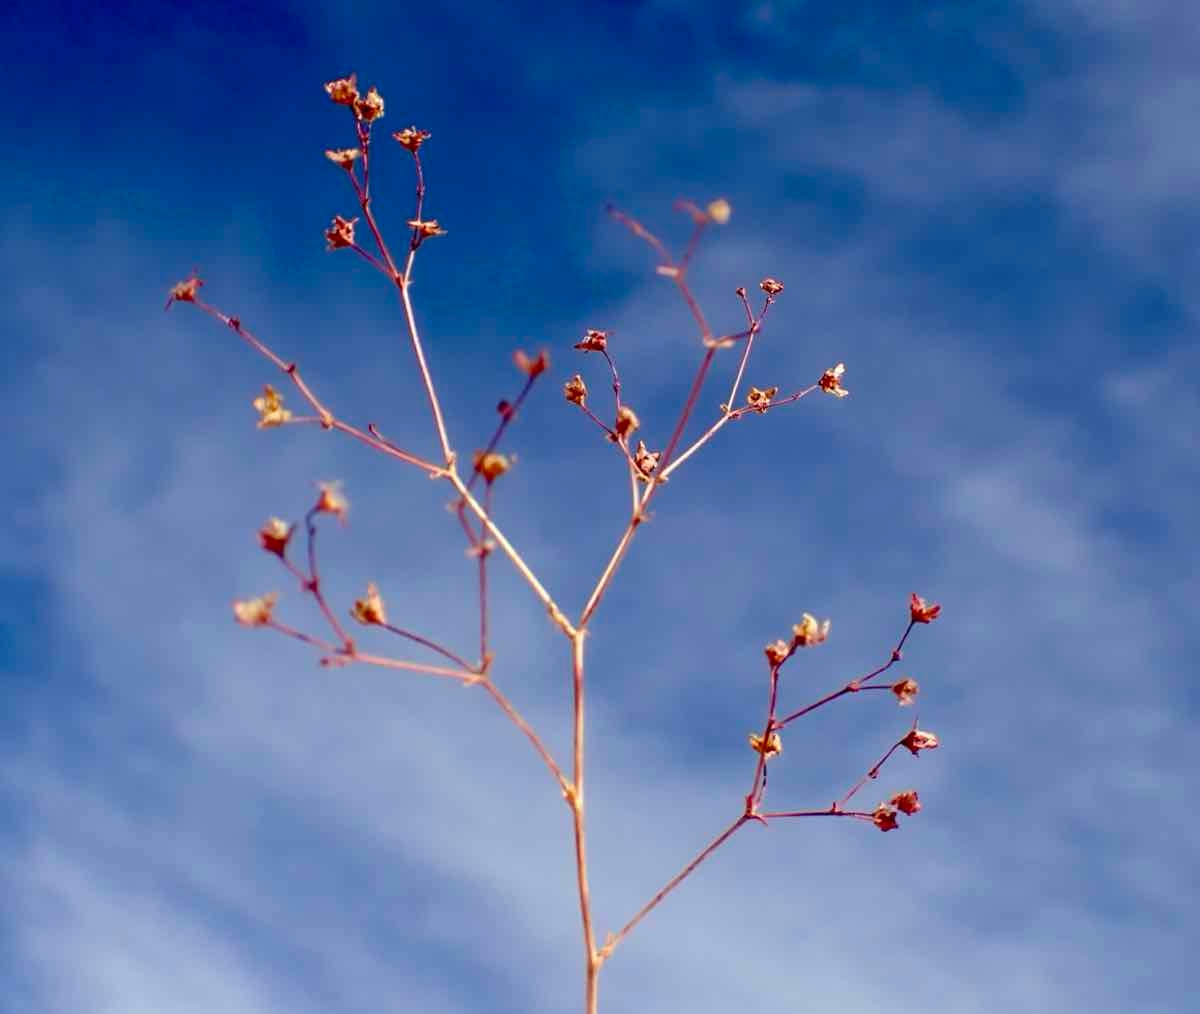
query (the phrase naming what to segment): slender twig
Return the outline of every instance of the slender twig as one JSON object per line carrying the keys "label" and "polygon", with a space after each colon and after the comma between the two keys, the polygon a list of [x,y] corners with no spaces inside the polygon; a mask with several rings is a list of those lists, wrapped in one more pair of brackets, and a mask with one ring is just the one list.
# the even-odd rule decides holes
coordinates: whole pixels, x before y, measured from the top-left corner
{"label": "slender twig", "polygon": [[573,778],[567,798],[572,811],[575,848],[577,882],[586,961],[585,1014],[597,1014],[597,978],[600,966],[596,949],[590,899],[586,845],[585,800],[584,789],[585,757],[584,639],[587,631],[580,629],[572,637],[573,709]]}

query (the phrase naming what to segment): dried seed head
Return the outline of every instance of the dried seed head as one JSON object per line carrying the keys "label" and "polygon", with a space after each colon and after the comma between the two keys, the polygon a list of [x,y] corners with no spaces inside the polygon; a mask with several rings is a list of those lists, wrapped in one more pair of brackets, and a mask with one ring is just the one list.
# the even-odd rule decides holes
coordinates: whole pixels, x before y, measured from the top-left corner
{"label": "dried seed head", "polygon": [[361,150],[356,148],[325,150],[325,156],[332,162],[347,170],[352,169],[354,163],[361,155]]}
{"label": "dried seed head", "polygon": [[634,459],[635,466],[640,474],[639,478],[645,481],[651,476],[657,466],[662,452],[650,452],[643,441],[639,440]]}
{"label": "dried seed head", "polygon": [[198,289],[205,283],[195,275],[174,285],[169,292],[169,297],[164,309],[168,309],[176,301],[195,302],[197,297]]}
{"label": "dried seed head", "polygon": [[901,706],[908,706],[912,704],[919,692],[919,684],[914,680],[910,678],[904,678],[891,685],[891,689]]}
{"label": "dried seed head", "polygon": [[781,639],[767,645],[764,650],[767,658],[773,668],[778,666],[787,659],[790,653],[790,645],[785,641]]}
{"label": "dried seed head", "polygon": [[400,145],[415,155],[424,142],[432,136],[428,131],[420,130],[414,126],[410,126],[399,131],[394,132],[392,136]]}
{"label": "dried seed head", "polygon": [[872,816],[873,823],[882,831],[885,832],[898,828],[898,823],[896,817],[896,809],[882,802],[875,810]]}
{"label": "dried seed head", "polygon": [[292,412],[282,407],[283,397],[269,384],[264,386],[262,395],[254,399],[253,406],[260,416],[257,426],[261,429],[281,426],[292,418]]}
{"label": "dried seed head", "polygon": [[366,96],[358,97],[352,105],[357,118],[363,122],[370,123],[384,115],[384,100],[376,88],[372,87]]}
{"label": "dried seed head", "polygon": [[351,74],[347,77],[327,82],[324,87],[333,103],[344,105],[353,108],[359,97],[356,85],[356,74]]}
{"label": "dried seed head", "polygon": [[287,547],[294,530],[294,525],[289,525],[281,519],[273,517],[258,531],[259,540],[263,549],[281,558],[285,556]]}
{"label": "dried seed head", "polygon": [[547,370],[549,366],[549,356],[544,350],[539,352],[536,358],[531,358],[522,350],[516,350],[513,357],[517,368],[531,378],[536,377]]}
{"label": "dried seed head", "polygon": [[907,790],[893,796],[889,802],[891,806],[895,807],[902,812],[908,815],[912,815],[920,811],[921,805],[916,790]]}
{"label": "dried seed head", "polygon": [[768,759],[782,753],[782,743],[778,732],[771,732],[765,741],[759,733],[751,733],[748,738],[751,748]]}
{"label": "dried seed head", "polygon": [[329,513],[338,518],[339,522],[345,524],[348,511],[348,502],[341,490],[341,483],[337,481],[326,481],[318,484],[320,494],[315,509],[318,513]]}
{"label": "dried seed head", "polygon": [[272,592],[260,597],[248,600],[238,600],[233,603],[233,609],[236,620],[240,624],[251,627],[267,625],[271,621],[272,613],[278,597],[278,593]]}
{"label": "dried seed head", "polygon": [[498,452],[489,452],[477,451],[474,456],[474,468],[485,480],[489,484],[510,469],[512,463],[509,457]]}
{"label": "dried seed head", "polygon": [[747,395],[747,405],[760,413],[765,413],[773,398],[778,392],[778,386],[773,386],[766,389],[760,389],[756,387],[751,387]]}
{"label": "dried seed head", "polygon": [[583,339],[574,345],[574,348],[586,352],[601,352],[606,351],[608,332],[594,329],[590,329],[586,331]]}
{"label": "dried seed head", "polygon": [[831,625],[831,621],[827,619],[819,623],[811,614],[804,613],[800,623],[793,626],[793,642],[797,647],[813,646],[824,642],[827,638]]}
{"label": "dried seed head", "polygon": [[910,613],[912,622],[929,624],[940,615],[941,605],[936,603],[928,603],[914,592],[910,598]]}
{"label": "dried seed head", "polygon": [[584,381],[581,375],[577,374],[564,385],[564,395],[567,400],[582,407],[585,403],[588,394],[588,390]]}
{"label": "dried seed head", "polygon": [[784,288],[783,284],[774,278],[768,277],[759,282],[759,288],[772,298],[781,293]]}
{"label": "dried seed head", "polygon": [[706,209],[708,218],[714,223],[720,225],[727,224],[731,216],[731,205],[725,198],[719,198],[712,201],[708,204]]}
{"label": "dried seed head", "polygon": [[439,223],[436,219],[426,220],[420,220],[414,219],[407,222],[408,226],[416,231],[417,236],[420,241],[431,237],[445,235],[447,231],[440,227]]}
{"label": "dried seed head", "polygon": [[629,406],[622,406],[617,415],[615,430],[619,438],[627,438],[640,427],[640,423],[635,413]]}
{"label": "dried seed head", "polygon": [[355,242],[354,227],[358,218],[348,219],[335,215],[330,226],[324,233],[327,243],[327,249],[331,250],[353,246]]}
{"label": "dried seed head", "polygon": [[845,363],[838,363],[832,368],[825,371],[818,382],[820,389],[836,397],[841,398],[845,397],[849,392],[841,386],[840,382],[845,370]]}
{"label": "dried seed head", "polygon": [[900,741],[900,745],[905,746],[915,757],[923,749],[936,749],[939,745],[938,737],[930,732],[914,728]]}
{"label": "dried seed head", "polygon": [[385,606],[377,587],[374,583],[368,583],[366,596],[355,601],[351,614],[356,621],[364,625],[382,625],[387,623]]}

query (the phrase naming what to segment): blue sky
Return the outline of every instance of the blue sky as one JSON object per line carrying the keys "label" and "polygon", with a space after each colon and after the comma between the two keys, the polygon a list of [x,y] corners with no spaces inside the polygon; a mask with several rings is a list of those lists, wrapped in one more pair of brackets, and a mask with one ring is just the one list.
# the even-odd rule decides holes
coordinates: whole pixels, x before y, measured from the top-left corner
{"label": "blue sky", "polygon": [[[628,491],[617,459],[561,398],[560,383],[581,369],[603,405],[600,367],[570,349],[586,327],[605,327],[651,444],[662,444],[701,353],[685,310],[645,249],[602,214],[611,199],[678,244],[687,236],[672,200],[729,198],[733,220],[706,238],[692,280],[716,327],[739,326],[735,286],[785,281],[746,379],[791,390],[845,360],[848,399],[818,398],[728,427],[666,487],[595,624],[590,647],[589,803],[596,915],[601,933],[618,926],[736,813],[753,765],[744,737],[761,720],[766,680],[761,650],[807,611],[833,618],[831,640],[784,670],[783,693],[794,708],[880,663],[903,628],[910,590],[943,602],[943,618],[913,634],[900,671],[921,681],[920,721],[943,739],[936,753],[894,758],[868,800],[915,785],[926,807],[893,835],[826,820],[746,828],[633,935],[602,973],[602,1011],[1030,1011],[1159,1014],[1187,1009],[1200,835],[1188,809],[1198,741],[1195,511],[1200,404],[1196,272],[1200,28],[1186,3],[1059,0],[1055,3],[617,3],[551,10],[541,5],[35,5],[3,14],[5,102],[3,392],[10,491],[0,532],[0,974],[5,1012],[560,1012],[580,1009],[581,960],[567,814],[538,760],[483,694],[366,667],[326,672],[301,645],[232,624],[229,600],[279,588],[282,617],[316,632],[320,619],[254,542],[267,516],[299,517],[318,479],[344,479],[352,523],[320,535],[329,594],[345,608],[374,579],[398,621],[471,650],[475,585],[441,487],[335,436],[300,428],[257,432],[249,400],[276,375],[230,334],[185,306],[161,313],[167,287],[198,267],[208,296],[296,361],[334,410],[432,456],[435,446],[393,295],[346,253],[326,253],[321,231],[355,202],[322,150],[353,143],[348,119],[320,85],[351,70],[386,96],[385,130],[424,126],[430,212],[450,231],[421,251],[413,297],[457,448],[484,441],[497,399],[514,393],[513,348],[549,348],[553,370],[513,429],[497,518],[559,599],[577,613],[623,525]],[[863,694],[789,729],[770,784],[776,804],[821,807],[854,782],[911,716]],[[494,569],[495,677],[561,756],[569,750],[569,661],[563,644],[526,588],[499,561]],[[374,180],[378,213],[393,236],[411,212],[412,180],[401,151],[384,146]],[[711,419],[735,359],[727,352],[700,404]]]}

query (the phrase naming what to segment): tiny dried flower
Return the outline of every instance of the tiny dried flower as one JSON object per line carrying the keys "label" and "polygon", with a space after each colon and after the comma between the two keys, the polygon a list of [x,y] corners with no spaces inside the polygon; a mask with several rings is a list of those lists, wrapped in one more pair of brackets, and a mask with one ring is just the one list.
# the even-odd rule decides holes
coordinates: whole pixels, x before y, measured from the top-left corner
{"label": "tiny dried flower", "polygon": [[268,552],[283,558],[286,552],[287,546],[294,531],[294,525],[290,525],[278,518],[272,517],[257,531],[261,547]]}
{"label": "tiny dried flower", "polygon": [[549,366],[549,358],[547,353],[543,350],[539,352],[536,358],[532,358],[522,350],[517,350],[513,357],[517,368],[531,378],[536,377],[547,370]]}
{"label": "tiny dried flower", "polygon": [[262,395],[254,399],[253,406],[260,416],[257,426],[261,429],[281,426],[292,418],[292,412],[282,407],[283,400],[281,395],[269,384],[264,386]]}
{"label": "tiny dried flower", "polygon": [[423,143],[431,137],[430,132],[418,129],[414,125],[392,133],[393,138],[403,147],[414,154],[418,152]]}
{"label": "tiny dried flower", "polygon": [[818,382],[820,389],[838,398],[845,398],[849,392],[841,386],[840,380],[845,371],[845,363],[838,363],[833,368],[825,370]]}
{"label": "tiny dried flower", "polygon": [[640,423],[635,413],[629,406],[622,406],[617,415],[615,429],[619,438],[627,438],[640,427]]}
{"label": "tiny dried flower", "polygon": [[938,737],[930,732],[914,728],[900,741],[900,745],[904,746],[916,757],[922,749],[936,749],[939,745]]}
{"label": "tiny dried flower", "polygon": [[489,452],[477,451],[474,456],[474,469],[490,484],[511,468],[511,459],[507,456],[498,452]]}
{"label": "tiny dried flower", "polygon": [[577,374],[565,384],[563,389],[565,398],[570,402],[578,405],[583,406],[589,393],[581,374]]}
{"label": "tiny dried flower", "polygon": [[725,198],[719,198],[710,202],[706,207],[707,217],[714,223],[720,225],[727,224],[731,216],[732,209],[730,204]]}
{"label": "tiny dried flower", "polygon": [[639,440],[634,459],[635,466],[641,474],[641,478],[648,478],[653,472],[657,466],[662,452],[650,452],[643,441]]}
{"label": "tiny dried flower", "polygon": [[921,804],[916,790],[907,790],[893,796],[890,801],[890,805],[895,807],[907,815],[912,815],[921,810]]}
{"label": "tiny dried flower", "polygon": [[782,292],[784,288],[783,284],[774,278],[768,277],[759,282],[759,288],[772,298]]}
{"label": "tiny dried flower", "polygon": [[344,169],[348,170],[352,169],[354,163],[361,155],[361,150],[357,148],[349,148],[345,149],[340,149],[326,150],[325,155],[327,159]]}
{"label": "tiny dried flower", "polygon": [[781,639],[773,642],[767,645],[764,650],[767,658],[772,667],[777,667],[788,658],[790,651],[790,645],[785,641]]}
{"label": "tiny dried flower", "polygon": [[345,524],[348,510],[348,502],[341,490],[341,483],[337,481],[327,481],[319,483],[320,495],[315,510],[319,513],[329,513],[338,518],[339,522]]}
{"label": "tiny dried flower", "polygon": [[198,289],[205,283],[195,275],[183,281],[176,283],[171,289],[164,309],[168,309],[175,302],[195,302],[197,297]]}
{"label": "tiny dried flower", "polygon": [[793,626],[793,643],[798,647],[812,646],[822,643],[827,639],[831,624],[829,619],[819,622],[810,614],[804,612],[800,623]]}
{"label": "tiny dried flower", "polygon": [[238,600],[233,603],[233,609],[236,620],[240,624],[251,627],[267,625],[271,620],[274,607],[278,598],[278,593],[272,592],[257,598],[246,600]]}
{"label": "tiny dried flower", "polygon": [[910,595],[910,613],[912,622],[928,624],[939,616],[941,609],[941,605],[936,603],[928,603],[914,592]]}
{"label": "tiny dried flower", "polygon": [[407,222],[408,226],[416,231],[419,241],[431,237],[444,235],[448,232],[441,227],[436,219],[424,220],[414,219]]}
{"label": "tiny dried flower", "polygon": [[376,585],[372,583],[368,583],[366,596],[355,601],[351,614],[356,621],[364,625],[382,625],[387,623],[385,605]]}
{"label": "tiny dried flower", "polygon": [[872,818],[874,825],[882,831],[885,832],[899,828],[896,816],[897,812],[895,808],[884,803],[880,803],[873,813]]}
{"label": "tiny dried flower", "polygon": [[334,103],[344,105],[353,108],[359,97],[356,85],[356,74],[352,74],[344,78],[328,82],[324,86],[330,98]]}
{"label": "tiny dried flower", "polygon": [[330,227],[324,233],[328,245],[327,249],[331,250],[355,246],[354,228],[357,218],[347,219],[335,214]]}
{"label": "tiny dried flower", "polygon": [[367,123],[371,122],[383,116],[384,112],[384,101],[377,89],[373,86],[366,95],[355,99],[353,108],[357,118]]}
{"label": "tiny dried flower", "polygon": [[919,684],[914,680],[910,678],[904,678],[891,685],[891,689],[901,706],[908,706],[912,704],[919,692]]}
{"label": "tiny dried flower", "polygon": [[586,352],[602,352],[606,350],[608,333],[607,331],[592,329],[588,329],[585,334],[583,339],[574,345],[574,348]]}
{"label": "tiny dried flower", "polygon": [[766,389],[760,389],[756,387],[751,387],[747,395],[747,404],[752,408],[761,414],[765,412],[769,406],[773,398],[778,392],[778,386],[773,386]]}
{"label": "tiny dried flower", "polygon": [[783,749],[781,739],[778,732],[771,732],[765,741],[759,733],[751,733],[748,738],[751,748],[768,759],[781,753]]}

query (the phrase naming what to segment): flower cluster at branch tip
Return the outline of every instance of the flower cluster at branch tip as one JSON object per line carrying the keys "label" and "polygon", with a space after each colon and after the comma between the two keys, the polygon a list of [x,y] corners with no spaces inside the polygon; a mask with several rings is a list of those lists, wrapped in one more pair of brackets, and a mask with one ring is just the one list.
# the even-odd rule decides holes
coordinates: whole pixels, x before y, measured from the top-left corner
{"label": "flower cluster at branch tip", "polygon": [[319,513],[328,513],[334,515],[341,523],[345,525],[349,506],[348,502],[341,490],[341,483],[337,481],[326,481],[318,484],[320,494],[314,510]]}
{"label": "flower cluster at branch tip", "polygon": [[912,704],[919,692],[919,684],[914,680],[910,678],[904,678],[891,685],[891,691],[896,697],[900,706],[908,706]]}
{"label": "flower cluster at branch tip", "polygon": [[332,250],[342,248],[353,247],[355,243],[355,235],[354,228],[358,218],[346,219],[339,215],[335,215],[330,226],[324,233],[327,243],[327,249]]}
{"label": "flower cluster at branch tip", "polygon": [[360,94],[357,88],[357,74],[352,74],[347,77],[328,82],[323,86],[333,103],[346,106],[352,110],[359,121],[370,123],[384,115],[384,99],[373,85],[365,96]]}
{"label": "flower cluster at branch tip", "polygon": [[346,170],[351,170],[356,160],[361,157],[361,150],[356,148],[349,148],[347,149],[332,149],[324,151],[326,158],[335,164]]}
{"label": "flower cluster at branch tip", "polygon": [[617,415],[615,427],[616,434],[620,438],[627,438],[640,427],[640,423],[636,414],[630,406],[622,406]]}
{"label": "flower cluster at branch tip", "polygon": [[489,485],[510,469],[513,460],[508,456],[495,451],[490,452],[476,451],[473,461],[475,471],[479,473]]}
{"label": "flower cluster at branch tip", "polygon": [[810,614],[804,612],[800,623],[793,626],[793,643],[799,647],[813,646],[822,643],[827,639],[832,622],[828,619],[819,622]]}
{"label": "flower cluster at branch tip", "polygon": [[941,605],[937,603],[929,603],[914,592],[910,596],[910,613],[912,622],[928,624],[938,617],[941,610]]}
{"label": "flower cluster at branch tip", "polygon": [[770,405],[771,401],[778,392],[778,386],[773,386],[765,389],[760,389],[756,387],[751,387],[747,395],[747,402],[748,406],[761,414],[765,412]]}
{"label": "flower cluster at branch tip", "polygon": [[387,623],[385,605],[377,587],[374,583],[368,583],[366,596],[355,601],[351,614],[353,619],[364,625],[383,625]]}
{"label": "flower cluster at branch tip", "polygon": [[916,757],[922,749],[936,749],[939,745],[938,737],[933,733],[913,727],[899,743],[906,748]]}
{"label": "flower cluster at branch tip", "polygon": [[908,790],[894,795],[890,801],[890,805],[894,806],[907,815],[912,815],[918,812],[921,808],[921,804],[916,790]]}
{"label": "flower cluster at branch tip", "polygon": [[587,387],[581,375],[577,374],[564,385],[563,391],[566,400],[582,407],[585,403],[588,393]]}
{"label": "flower cluster at branch tip", "polygon": [[419,150],[423,143],[431,137],[430,132],[418,129],[414,126],[410,126],[399,131],[393,132],[392,137],[403,147],[415,155]]}
{"label": "flower cluster at branch tip", "polygon": [[547,370],[549,366],[549,356],[544,350],[539,352],[536,357],[532,358],[522,350],[517,350],[513,356],[514,362],[518,369],[531,378],[536,377]]}
{"label": "flower cluster at branch tip", "polygon": [[164,309],[168,309],[175,302],[196,302],[198,290],[205,283],[194,275],[192,277],[177,283],[171,288],[167,302]]}
{"label": "flower cluster at branch tip", "polygon": [[818,382],[820,389],[838,398],[845,398],[849,392],[841,386],[841,378],[845,371],[845,363],[838,363],[832,368],[825,370]]}
{"label": "flower cluster at branch tip", "polygon": [[639,474],[638,478],[646,481],[657,467],[662,452],[650,452],[643,441],[639,440],[634,458],[634,462]]}
{"label": "flower cluster at branch tip", "polygon": [[586,352],[601,352],[606,351],[608,332],[594,329],[588,329],[582,340],[574,345],[574,348]]}
{"label": "flower cluster at branch tip", "polygon": [[720,225],[727,224],[730,219],[732,210],[730,203],[725,198],[719,198],[710,202],[706,207],[707,217],[714,223]]}
{"label": "flower cluster at branch tip", "polygon": [[885,832],[898,828],[898,823],[896,817],[897,812],[895,808],[885,803],[880,803],[873,813],[872,820],[876,827]]}
{"label": "flower cluster at branch tip", "polygon": [[759,284],[760,289],[766,293],[769,298],[773,298],[784,290],[784,284],[773,278],[769,277],[762,280]]}
{"label": "flower cluster at branch tip", "polygon": [[270,623],[274,607],[278,598],[278,593],[272,592],[254,599],[234,601],[233,606],[234,615],[238,623],[250,627],[263,626]]}
{"label": "flower cluster at branch tip", "polygon": [[431,237],[447,235],[447,231],[441,227],[436,219],[424,220],[414,219],[407,222],[408,226],[415,231],[418,240],[423,240]]}
{"label": "flower cluster at branch tip", "polygon": [[292,413],[283,407],[283,397],[269,384],[264,386],[262,395],[254,399],[253,406],[260,416],[257,427],[261,429],[277,427],[289,421],[292,417]]}
{"label": "flower cluster at branch tip", "polygon": [[888,802],[879,804],[872,815],[872,821],[881,831],[886,832],[898,828],[897,813],[901,812],[907,815],[913,815],[922,808],[916,790],[907,790],[893,796]]}
{"label": "flower cluster at branch tip", "polygon": [[778,732],[771,732],[765,741],[761,734],[755,733],[749,734],[748,740],[752,749],[768,759],[782,753],[783,749],[781,739]]}
{"label": "flower cluster at branch tip", "polygon": [[782,664],[791,655],[791,645],[787,642],[781,639],[766,645],[764,652],[770,665],[774,668]]}
{"label": "flower cluster at branch tip", "polygon": [[294,525],[290,525],[278,518],[272,516],[257,533],[262,548],[266,551],[282,558],[285,556],[288,544],[294,531]]}

